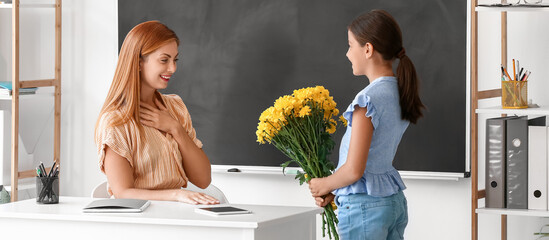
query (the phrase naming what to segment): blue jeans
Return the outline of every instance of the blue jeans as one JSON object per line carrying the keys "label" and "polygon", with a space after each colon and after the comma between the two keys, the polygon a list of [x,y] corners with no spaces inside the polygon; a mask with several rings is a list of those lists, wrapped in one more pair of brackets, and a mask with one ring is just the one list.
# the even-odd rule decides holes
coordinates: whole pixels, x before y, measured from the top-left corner
{"label": "blue jeans", "polygon": [[376,197],[365,194],[358,194],[339,196],[336,197],[335,202],[338,207],[338,232],[341,240],[397,240],[404,239],[403,234],[408,222],[407,201],[402,191],[400,191],[393,195],[385,197]]}

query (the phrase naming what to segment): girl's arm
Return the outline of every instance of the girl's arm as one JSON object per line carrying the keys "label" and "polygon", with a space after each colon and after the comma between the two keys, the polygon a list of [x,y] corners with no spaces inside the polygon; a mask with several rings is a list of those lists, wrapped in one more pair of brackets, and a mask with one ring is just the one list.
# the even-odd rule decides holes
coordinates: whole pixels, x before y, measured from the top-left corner
{"label": "girl's arm", "polygon": [[327,177],[310,179],[309,186],[313,197],[323,196],[338,188],[347,186],[355,182],[361,178],[365,170],[374,129],[370,118],[366,116],[367,109],[355,105],[355,109],[353,113],[352,124],[353,124],[349,149],[346,162],[333,174]]}
{"label": "girl's arm", "polygon": [[127,198],[151,200],[176,201],[192,204],[215,204],[220,203],[216,199],[205,194],[181,189],[151,190],[135,188],[134,183],[133,171],[131,166],[126,159],[115,152],[107,146],[105,152],[104,168],[111,190],[116,198]]}
{"label": "girl's arm", "polygon": [[155,99],[156,104],[159,109],[156,108],[144,103],[141,103],[141,121],[144,125],[156,128],[167,133],[171,134],[178,144],[179,149],[183,159],[183,167],[190,181],[198,187],[203,189],[209,186],[211,182],[211,166],[208,158],[201,148],[196,146],[183,127],[176,119],[173,119],[164,105],[157,99]]}

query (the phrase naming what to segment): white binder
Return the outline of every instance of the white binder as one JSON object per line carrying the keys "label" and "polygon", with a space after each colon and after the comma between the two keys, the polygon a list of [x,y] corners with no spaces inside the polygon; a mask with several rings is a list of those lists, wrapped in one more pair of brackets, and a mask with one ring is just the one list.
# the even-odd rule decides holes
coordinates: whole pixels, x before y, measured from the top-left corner
{"label": "white binder", "polygon": [[528,209],[539,210],[548,210],[548,188],[549,180],[548,175],[549,169],[547,152],[548,148],[548,140],[549,128],[545,126],[529,126],[528,142]]}

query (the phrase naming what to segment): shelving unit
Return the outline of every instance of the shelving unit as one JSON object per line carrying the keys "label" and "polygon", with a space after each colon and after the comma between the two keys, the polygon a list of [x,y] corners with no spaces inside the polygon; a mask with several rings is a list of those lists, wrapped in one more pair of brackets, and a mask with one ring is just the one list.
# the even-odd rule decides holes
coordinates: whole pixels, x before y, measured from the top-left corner
{"label": "shelving unit", "polygon": [[479,114],[498,114],[517,115],[549,115],[549,106],[542,106],[539,108],[514,109],[503,109],[499,106],[495,107],[481,108],[476,108],[476,113]]}
{"label": "shelving unit", "polygon": [[482,6],[478,6],[474,9],[478,12],[532,12],[549,11],[549,7],[535,7],[523,6],[503,7],[494,7]]}
{"label": "shelving unit", "polygon": [[478,6],[478,0],[471,0],[471,7],[471,66],[470,119],[471,139],[470,143],[471,151],[471,167],[472,201],[471,208],[472,240],[478,240],[478,213],[501,215],[501,240],[507,240],[507,215],[519,216],[549,217],[549,211],[509,209],[483,208],[478,208],[478,201],[486,196],[486,189],[479,189],[478,184],[478,167],[479,163],[478,150],[478,114],[484,114],[519,115],[545,115],[549,116],[549,106],[542,106],[538,108],[516,109],[503,109],[499,106],[479,108],[479,100],[501,97],[501,88],[481,91],[479,91],[478,83],[478,12],[501,12],[501,64],[507,68],[507,12],[549,12],[549,7],[527,7],[523,6],[503,7],[496,7]]}
{"label": "shelving unit", "polygon": [[[19,99],[33,98],[34,97],[39,96],[37,95],[44,96],[55,96],[51,94],[46,94],[36,93],[34,94],[19,95]],[[12,96],[2,95],[0,95],[0,101],[4,100],[6,101],[10,101],[12,100]]]}
{"label": "shelving unit", "polygon": [[[59,167],[60,159],[60,126],[61,98],[61,11],[62,9],[61,0],[55,0],[55,4],[21,4],[19,0],[13,0],[13,4],[0,4],[0,8],[11,8],[12,20],[12,84],[13,88],[12,92],[12,96],[4,96],[0,98],[3,100],[11,100],[12,106],[11,146],[11,201],[17,201],[18,197],[18,183],[19,179],[31,178],[36,176],[36,171],[32,170],[24,171],[19,171],[18,167],[19,161],[18,162],[19,121],[19,101],[20,97],[19,88],[42,87],[54,87],[54,101],[55,105],[54,114],[54,160]],[[20,19],[19,8],[51,8],[55,10],[55,75],[53,79],[26,80],[21,82],[20,78],[20,63],[19,48],[20,34],[19,23]],[[25,95],[24,97],[32,97],[32,95]]]}
{"label": "shelving unit", "polygon": [[541,217],[549,217],[549,211],[535,210],[530,210],[512,209],[490,208],[479,208],[475,211],[478,213],[493,214],[505,215],[520,216]]}

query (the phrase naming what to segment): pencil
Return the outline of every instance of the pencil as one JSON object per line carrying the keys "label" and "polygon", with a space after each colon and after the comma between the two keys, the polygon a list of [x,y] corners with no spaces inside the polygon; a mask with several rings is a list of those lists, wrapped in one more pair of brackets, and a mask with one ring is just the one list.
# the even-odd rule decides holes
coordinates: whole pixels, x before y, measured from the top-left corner
{"label": "pencil", "polygon": [[52,166],[48,175],[47,176],[47,177],[51,177],[52,176],[52,172],[53,172],[55,168],[56,163],[55,160]]}
{"label": "pencil", "polygon": [[526,82],[531,74],[531,71],[528,71],[528,72],[525,76],[524,82],[525,80]]}
{"label": "pencil", "polygon": [[518,59],[517,58],[516,63],[517,79],[517,81],[520,81],[520,73],[519,68],[520,70],[520,64]]}
{"label": "pencil", "polygon": [[501,67],[501,71],[502,81],[505,81],[505,77],[506,79],[505,74],[502,64]]}
{"label": "pencil", "polygon": [[[507,76],[509,80],[509,81],[513,81],[512,80],[509,75],[506,69],[504,68],[502,69],[506,72],[505,73]],[[502,67],[503,67],[503,66],[502,65]]]}
{"label": "pencil", "polygon": [[515,59],[511,60],[513,61],[513,68],[514,78],[516,82],[516,76],[515,63]]}

